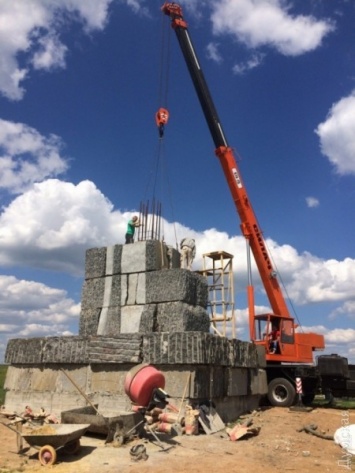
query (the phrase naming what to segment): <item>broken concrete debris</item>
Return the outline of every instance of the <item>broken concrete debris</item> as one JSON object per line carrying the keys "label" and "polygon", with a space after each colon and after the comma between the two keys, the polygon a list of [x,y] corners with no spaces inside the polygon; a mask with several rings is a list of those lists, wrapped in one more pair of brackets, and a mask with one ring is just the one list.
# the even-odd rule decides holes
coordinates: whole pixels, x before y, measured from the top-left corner
{"label": "broken concrete debris", "polygon": [[231,441],[235,441],[240,439],[258,435],[260,431],[261,427],[260,426],[256,427],[251,427],[253,423],[253,419],[249,416],[248,418],[240,423],[237,423],[234,427],[230,428],[226,428],[226,433],[228,434]]}
{"label": "broken concrete debris", "polygon": [[305,432],[316,436],[323,439],[328,440],[333,440],[333,436],[331,435],[327,435],[324,433],[317,431],[318,427],[318,426],[314,424],[310,424],[310,425],[303,426],[302,428],[298,429],[298,432]]}

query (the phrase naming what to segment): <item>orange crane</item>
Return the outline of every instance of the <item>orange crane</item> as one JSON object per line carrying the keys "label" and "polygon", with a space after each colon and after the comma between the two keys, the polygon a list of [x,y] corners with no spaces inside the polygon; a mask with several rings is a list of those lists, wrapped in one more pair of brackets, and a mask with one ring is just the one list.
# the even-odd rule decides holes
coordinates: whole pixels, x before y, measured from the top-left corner
{"label": "orange crane", "polygon": [[[213,140],[215,145],[215,153],[219,159],[239,217],[241,230],[252,252],[264,287],[269,301],[272,312],[264,314],[255,314],[254,294],[251,282],[251,273],[250,258],[248,254],[249,277],[248,296],[250,339],[257,345],[265,349],[265,358],[268,367],[273,368],[268,370],[268,375],[270,390],[269,397],[274,405],[287,405],[293,402],[296,396],[294,378],[302,372],[302,364],[313,364],[313,351],[324,349],[324,336],[314,333],[303,333],[296,331],[297,325],[291,316],[277,278],[277,273],[274,268],[269,255],[262,232],[260,228],[234,155],[233,149],[229,146],[214,104],[199,61],[188,31],[188,26],[184,18],[181,6],[171,2],[165,2],[161,9],[164,14],[170,17],[171,25],[175,32],[198,97]],[[313,373],[305,379],[310,394],[314,388],[317,375]],[[281,364],[291,366],[288,370],[281,368]],[[273,333],[276,343],[269,343]]]}

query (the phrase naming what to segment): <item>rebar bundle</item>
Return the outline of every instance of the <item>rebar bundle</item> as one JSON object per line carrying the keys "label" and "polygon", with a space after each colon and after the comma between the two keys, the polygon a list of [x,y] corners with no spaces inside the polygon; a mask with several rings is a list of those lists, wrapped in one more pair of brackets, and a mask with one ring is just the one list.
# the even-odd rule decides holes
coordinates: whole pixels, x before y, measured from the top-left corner
{"label": "rebar bundle", "polygon": [[150,204],[149,199],[146,203],[142,202],[140,203],[139,220],[142,225],[138,229],[138,241],[155,240],[161,241],[161,223],[162,207],[161,203],[154,198]]}

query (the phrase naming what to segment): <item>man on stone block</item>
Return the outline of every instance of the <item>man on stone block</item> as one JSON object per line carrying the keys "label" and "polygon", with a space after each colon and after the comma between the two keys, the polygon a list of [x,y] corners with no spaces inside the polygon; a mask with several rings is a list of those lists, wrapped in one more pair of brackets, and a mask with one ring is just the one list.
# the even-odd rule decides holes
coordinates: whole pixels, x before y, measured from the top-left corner
{"label": "man on stone block", "polygon": [[125,243],[128,244],[132,243],[134,242],[134,238],[135,230],[136,228],[143,225],[143,224],[140,223],[138,218],[137,216],[133,216],[131,220],[130,219],[127,225],[127,229],[125,237]]}
{"label": "man on stone block", "polygon": [[192,263],[195,256],[196,249],[195,246],[195,240],[193,239],[185,238],[181,240],[180,245],[181,252],[180,261],[180,266],[182,269],[186,269],[191,270]]}

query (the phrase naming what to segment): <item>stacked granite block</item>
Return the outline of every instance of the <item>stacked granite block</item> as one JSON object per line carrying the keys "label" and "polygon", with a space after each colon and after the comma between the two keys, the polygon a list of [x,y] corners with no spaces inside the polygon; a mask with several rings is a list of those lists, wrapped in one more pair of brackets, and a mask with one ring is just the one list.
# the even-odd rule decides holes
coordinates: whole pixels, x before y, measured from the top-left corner
{"label": "stacked granite block", "polygon": [[121,334],[115,337],[96,336],[88,337],[75,336],[22,339],[13,339],[8,342],[5,355],[5,363],[17,365],[66,364],[91,364],[112,363],[116,364],[131,363],[137,364],[144,363],[155,365],[195,365],[218,366],[232,368],[255,368],[259,366],[256,346],[250,343],[238,340],[232,340],[199,331],[184,332],[133,334]]}
{"label": "stacked granite block", "polygon": [[180,268],[179,252],[159,241],[152,240],[126,245],[117,245],[110,247],[89,249],[86,253],[85,272],[85,280],[83,285],[79,334],[83,336],[102,336],[115,337],[120,334],[137,333],[194,331],[208,332],[210,325],[209,316],[206,310],[208,299],[208,289],[206,281],[202,276]]}

